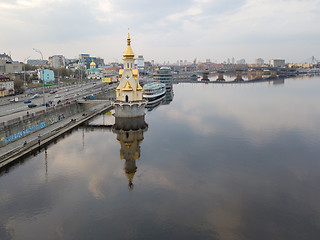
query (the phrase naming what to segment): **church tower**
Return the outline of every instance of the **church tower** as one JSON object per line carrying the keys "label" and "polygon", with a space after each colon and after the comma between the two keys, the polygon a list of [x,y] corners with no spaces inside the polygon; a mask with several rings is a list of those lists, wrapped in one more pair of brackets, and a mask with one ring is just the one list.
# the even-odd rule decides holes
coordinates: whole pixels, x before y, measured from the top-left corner
{"label": "church tower", "polygon": [[123,54],[123,67],[125,68],[119,70],[119,76],[120,82],[116,90],[116,101],[114,102],[115,112],[115,117],[136,117],[144,115],[144,109],[146,102],[143,98],[143,93],[142,88],[139,83],[139,78],[138,69],[136,69],[134,64],[135,60],[134,58],[134,54],[131,47],[131,40],[128,32],[127,42],[127,46],[125,51]]}

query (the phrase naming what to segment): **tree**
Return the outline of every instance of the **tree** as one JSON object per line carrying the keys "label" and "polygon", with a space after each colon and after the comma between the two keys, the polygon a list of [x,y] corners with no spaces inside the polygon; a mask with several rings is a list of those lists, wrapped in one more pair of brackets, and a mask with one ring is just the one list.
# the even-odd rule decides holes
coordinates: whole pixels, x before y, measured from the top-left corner
{"label": "tree", "polygon": [[16,93],[23,93],[25,90],[24,84],[23,80],[19,77],[16,77],[14,80],[14,88]]}
{"label": "tree", "polygon": [[25,64],[24,68],[25,66],[25,71],[33,71],[37,69],[38,67],[27,64]]}

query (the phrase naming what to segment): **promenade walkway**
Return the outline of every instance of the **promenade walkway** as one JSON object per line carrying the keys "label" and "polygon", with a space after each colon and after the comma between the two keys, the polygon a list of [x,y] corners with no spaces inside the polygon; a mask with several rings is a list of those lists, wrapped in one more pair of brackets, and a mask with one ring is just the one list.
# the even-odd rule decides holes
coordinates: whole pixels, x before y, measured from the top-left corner
{"label": "promenade walkway", "polygon": [[[49,142],[78,125],[88,120],[94,116],[104,111],[112,108],[111,103],[109,102],[102,104],[100,104],[93,107],[88,110],[83,112],[64,119],[56,123],[45,128],[39,130],[29,135],[15,141],[7,145],[0,148],[0,168],[33,150],[38,148]],[[40,138],[40,146],[38,141]]]}

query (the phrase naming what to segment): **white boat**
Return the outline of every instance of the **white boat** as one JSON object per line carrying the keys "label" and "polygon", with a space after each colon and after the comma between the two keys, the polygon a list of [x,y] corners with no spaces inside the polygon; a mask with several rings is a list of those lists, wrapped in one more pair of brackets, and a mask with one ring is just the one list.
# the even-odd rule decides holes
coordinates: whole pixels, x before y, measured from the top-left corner
{"label": "white boat", "polygon": [[165,96],[166,90],[166,85],[162,83],[154,82],[152,82],[145,85],[144,84],[143,91],[143,97],[146,101],[147,99],[147,105],[152,105],[157,103],[163,100]]}

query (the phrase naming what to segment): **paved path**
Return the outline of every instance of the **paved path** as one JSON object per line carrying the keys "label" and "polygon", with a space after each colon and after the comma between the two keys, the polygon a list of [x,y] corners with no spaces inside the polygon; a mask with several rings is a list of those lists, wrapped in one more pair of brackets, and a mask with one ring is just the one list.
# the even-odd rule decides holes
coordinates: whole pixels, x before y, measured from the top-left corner
{"label": "paved path", "polygon": [[[83,122],[89,119],[103,111],[111,107],[111,103],[109,102],[106,104],[100,104],[91,108],[86,111],[72,116],[56,123],[45,128],[39,130],[29,135],[15,141],[7,145],[0,148],[0,168],[19,157],[21,154],[21,156],[39,147],[38,140],[40,134],[40,145],[45,144],[63,133],[73,128]],[[27,144],[25,146],[24,144],[26,140]],[[75,122],[70,120],[75,119]]]}

